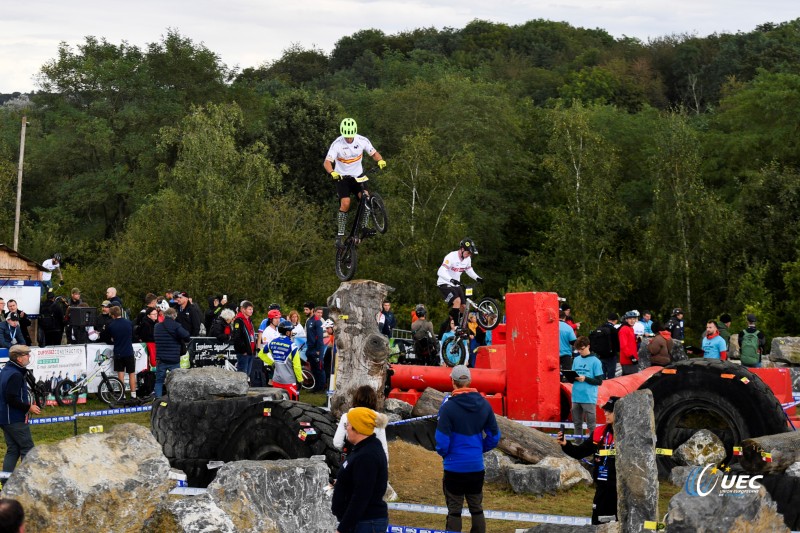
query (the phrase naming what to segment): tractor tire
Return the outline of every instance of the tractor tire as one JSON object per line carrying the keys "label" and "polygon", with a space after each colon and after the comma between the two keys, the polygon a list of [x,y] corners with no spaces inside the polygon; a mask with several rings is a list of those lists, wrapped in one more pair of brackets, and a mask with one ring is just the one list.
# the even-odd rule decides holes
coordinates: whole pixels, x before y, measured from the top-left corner
{"label": "tractor tire", "polygon": [[[733,447],[745,439],[788,431],[786,418],[780,403],[765,383],[756,375],[741,366],[718,360],[702,359],[683,361],[671,364],[647,380],[639,389],[649,389],[653,393],[657,446],[666,449],[676,449],[700,429],[709,429],[723,441],[727,452],[726,465],[731,461]],[[659,475],[665,478],[677,463],[671,456],[658,456]]]}
{"label": "tractor tire", "polygon": [[761,482],[777,505],[778,512],[782,514],[787,527],[794,531],[800,530],[800,478],[784,474],[772,474],[764,476]]}
{"label": "tractor tire", "polygon": [[338,423],[331,414],[318,407],[300,402],[286,401],[252,405],[245,409],[228,428],[228,435],[219,451],[221,460],[232,461],[249,459],[254,460],[268,460],[308,458],[314,455],[324,456],[333,477],[337,473],[340,465],[341,453],[333,444],[333,439]]}
{"label": "tractor tire", "polygon": [[[265,438],[261,428],[266,418],[266,425],[280,432],[281,453],[275,452],[270,457],[292,458],[307,457],[316,454],[325,455],[330,468],[335,472],[339,467],[338,452],[334,452],[332,442],[336,424],[326,412],[310,405],[284,400],[284,392],[276,389],[251,389],[247,396],[170,403],[168,396],[154,402],[151,414],[151,431],[172,466],[186,472],[188,484],[193,487],[205,487],[215,478],[215,471],[207,468],[209,461],[222,461],[268,458],[259,451],[257,440]],[[304,443],[298,437],[301,422],[310,421],[316,435],[310,435]],[[290,427],[296,442],[284,439]],[[270,417],[265,417],[265,409],[270,409]],[[320,440],[325,446],[317,445]],[[299,412],[307,416],[298,416]]]}
{"label": "tractor tire", "polygon": [[435,451],[435,434],[437,426],[437,419],[432,418],[412,421],[405,423],[387,426],[386,431],[387,441],[400,440],[421,446],[426,449],[431,451]]}

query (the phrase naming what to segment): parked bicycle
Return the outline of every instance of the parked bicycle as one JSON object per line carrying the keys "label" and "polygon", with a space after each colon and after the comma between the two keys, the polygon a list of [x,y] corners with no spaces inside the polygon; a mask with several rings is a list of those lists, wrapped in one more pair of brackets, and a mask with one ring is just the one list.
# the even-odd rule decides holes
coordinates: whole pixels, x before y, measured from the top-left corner
{"label": "parked bicycle", "polygon": [[57,384],[53,392],[59,406],[72,405],[77,402],[78,396],[88,390],[88,384],[100,373],[101,381],[99,385],[97,395],[99,399],[111,407],[122,400],[125,394],[125,386],[117,377],[106,375],[106,363],[111,360],[113,353],[111,347],[98,352],[95,361],[97,368],[89,375],[83,374],[77,382],[67,379],[63,380]]}
{"label": "parked bicycle", "polygon": [[473,289],[459,282],[458,284],[464,287],[465,303],[462,310],[460,323],[457,328],[454,336],[445,340],[442,346],[442,356],[446,365],[451,367],[464,364],[468,354],[467,344],[469,340],[470,331],[468,327],[468,319],[470,312],[475,312],[477,320],[479,326],[486,330],[493,330],[499,325],[500,313],[499,303],[493,298],[485,297],[476,302],[472,299]]}
{"label": "parked bicycle", "polygon": [[[366,229],[368,221],[366,211],[366,205],[370,208],[369,216],[374,223],[376,231],[382,234],[388,230],[388,216],[382,199],[378,193],[367,189],[364,184],[370,179],[365,175],[353,178],[360,187],[361,193],[355,218],[352,224],[349,234],[343,242],[341,247],[337,247],[335,266],[336,273],[341,281],[351,280],[355,274],[357,267],[357,248],[367,235]],[[352,176],[341,176],[346,179]]]}
{"label": "parked bicycle", "polygon": [[41,380],[37,382],[31,369],[26,369],[26,384],[28,388],[29,397],[37,406],[41,408],[45,406],[47,395],[46,384]]}

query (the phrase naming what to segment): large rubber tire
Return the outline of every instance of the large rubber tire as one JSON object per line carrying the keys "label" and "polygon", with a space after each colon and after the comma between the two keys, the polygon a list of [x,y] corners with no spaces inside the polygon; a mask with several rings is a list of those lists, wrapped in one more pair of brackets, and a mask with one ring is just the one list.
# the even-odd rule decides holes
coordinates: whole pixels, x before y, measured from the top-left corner
{"label": "large rubber tire", "polygon": [[[730,462],[733,447],[745,439],[787,431],[787,421],[781,405],[767,385],[756,375],[741,366],[719,360],[702,359],[673,363],[646,381],[639,389],[649,389],[653,392],[657,444],[659,448],[674,449],[681,445],[700,429],[709,429],[723,441],[727,452],[726,463]],[[659,474],[664,478],[677,463],[669,456],[658,456]]]}
{"label": "large rubber tire", "polygon": [[125,387],[122,381],[115,377],[111,376],[107,376],[99,384],[97,396],[102,401],[110,406],[112,406],[122,401],[125,396]]}
{"label": "large rubber tire", "polygon": [[[304,405],[297,402],[263,400],[268,396],[282,398],[285,391],[268,388],[264,389],[251,389],[247,396],[183,402],[171,402],[167,396],[155,402],[151,414],[151,431],[162,447],[163,452],[173,467],[185,471],[189,485],[195,487],[206,487],[213,479],[217,471],[206,468],[209,461],[229,460],[233,453],[228,446],[243,446],[234,442],[234,433],[239,441],[261,437],[256,432],[249,436],[242,428],[254,423],[253,419],[274,418],[272,424],[276,420],[288,416],[283,404]],[[340,455],[333,450],[332,440],[335,430],[334,420],[323,410],[309,406],[309,413],[313,412],[321,423],[311,422],[317,433],[317,439],[323,439],[330,451],[326,448],[326,459],[332,470],[338,469]],[[272,417],[264,417],[264,408],[270,408]],[[285,456],[292,457],[290,449]],[[299,429],[293,433],[297,438]],[[329,420],[327,425],[321,421]]]}
{"label": "large rubber tire", "polygon": [[800,530],[800,478],[784,474],[772,474],[770,475],[765,475],[761,482],[777,505],[778,512],[782,514],[787,527],[794,531]]}
{"label": "large rubber tire", "polygon": [[54,396],[59,406],[67,406],[72,405],[77,401],[78,393],[70,394],[67,392],[74,387],[75,383],[70,380],[63,380],[54,388]]}
{"label": "large rubber tire", "polygon": [[464,364],[467,356],[467,350],[462,340],[454,336],[445,340],[442,346],[442,357],[445,363],[449,367],[453,367]]}
{"label": "large rubber tire", "polygon": [[479,325],[486,330],[493,330],[500,324],[500,307],[497,301],[489,297],[485,297],[478,302],[476,312],[476,318]]}
{"label": "large rubber tire", "polygon": [[428,450],[435,451],[435,433],[438,423],[436,418],[422,419],[400,424],[387,426],[386,433],[387,441],[400,440],[421,446]]}
{"label": "large rubber tire", "polygon": [[389,226],[388,215],[383,201],[380,195],[376,192],[370,192],[370,205],[371,209],[370,213],[375,225],[375,229],[380,233],[383,234],[387,231]]}
{"label": "large rubber tire", "polygon": [[348,281],[352,279],[355,274],[357,267],[357,246],[350,238],[342,248],[337,248],[335,263],[335,271],[338,278],[342,281]]}
{"label": "large rubber tire", "polygon": [[[229,436],[219,450],[221,460],[232,461],[249,459],[256,460],[268,460],[306,458],[316,455],[324,455],[333,476],[338,472],[341,453],[333,444],[333,438],[338,424],[331,414],[318,407],[300,402],[288,401],[282,401],[250,406],[229,427]],[[300,434],[312,429],[314,433]],[[264,408],[269,409],[269,415],[265,414]]]}

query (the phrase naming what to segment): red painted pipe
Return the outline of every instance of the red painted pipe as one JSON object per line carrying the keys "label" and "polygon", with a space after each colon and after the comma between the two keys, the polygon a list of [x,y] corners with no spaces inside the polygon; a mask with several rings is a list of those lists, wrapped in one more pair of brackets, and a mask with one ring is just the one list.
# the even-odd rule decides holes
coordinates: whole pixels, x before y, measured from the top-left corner
{"label": "red painted pipe", "polygon": [[[597,422],[604,422],[605,420],[601,407],[606,403],[611,396],[623,397],[631,392],[638,390],[644,382],[654,374],[660,371],[663,368],[659,366],[651,366],[637,373],[607,380],[603,380],[598,392],[597,417]],[[561,383],[561,388],[567,395],[571,403],[572,390],[573,384],[569,383]]]}
{"label": "red painted pipe", "polygon": [[[451,368],[445,367],[419,366],[415,365],[392,365],[394,373],[391,378],[391,387],[405,390],[416,390],[423,391],[427,386],[443,392],[452,391]],[[471,373],[472,381],[471,386],[486,394],[505,393],[506,375],[506,370],[472,368]]]}

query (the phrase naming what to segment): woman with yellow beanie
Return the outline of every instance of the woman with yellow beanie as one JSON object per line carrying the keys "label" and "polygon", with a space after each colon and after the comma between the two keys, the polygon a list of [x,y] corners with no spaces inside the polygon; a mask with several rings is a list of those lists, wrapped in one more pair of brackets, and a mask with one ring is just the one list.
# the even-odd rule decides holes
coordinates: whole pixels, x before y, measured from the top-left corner
{"label": "woman with yellow beanie", "polygon": [[332,511],[338,520],[337,533],[384,533],[388,526],[388,508],[383,499],[388,483],[388,461],[381,444],[375,435],[375,428],[385,428],[388,422],[387,416],[365,407],[356,407],[348,411],[346,428],[347,440],[353,445],[352,449],[338,472],[332,500]]}

